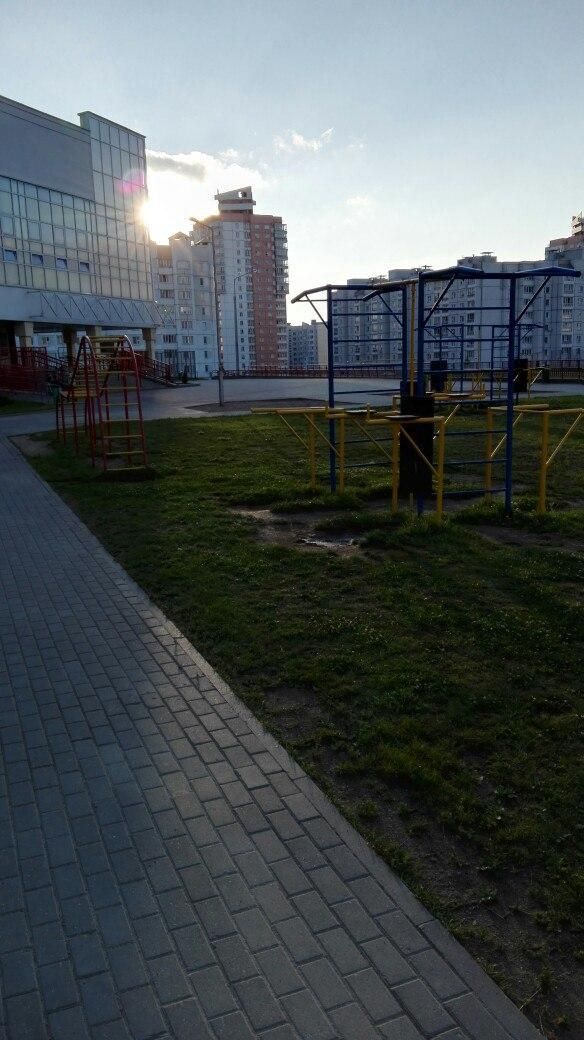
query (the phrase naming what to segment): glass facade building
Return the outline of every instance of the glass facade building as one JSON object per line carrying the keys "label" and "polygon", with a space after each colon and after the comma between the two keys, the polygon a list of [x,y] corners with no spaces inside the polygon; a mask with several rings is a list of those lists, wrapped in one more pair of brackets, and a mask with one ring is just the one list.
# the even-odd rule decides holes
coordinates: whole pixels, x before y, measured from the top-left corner
{"label": "glass facade building", "polygon": [[0,97],[0,331],[4,322],[33,322],[36,330],[92,327],[153,329],[161,320],[153,303],[149,235],[142,218],[147,194],[145,137],[91,112],[80,113],[80,127]]}

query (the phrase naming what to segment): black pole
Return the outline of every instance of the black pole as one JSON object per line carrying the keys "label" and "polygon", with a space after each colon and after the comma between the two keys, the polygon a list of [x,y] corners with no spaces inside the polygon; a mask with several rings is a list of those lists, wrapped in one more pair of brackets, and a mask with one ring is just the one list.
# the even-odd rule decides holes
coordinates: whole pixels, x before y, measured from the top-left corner
{"label": "black pole", "polygon": [[401,345],[402,353],[401,376],[401,395],[407,393],[407,380],[408,376],[407,365],[408,339],[408,317],[407,294],[407,287],[403,286],[401,290],[402,323],[401,326]]}
{"label": "black pole", "polygon": [[424,367],[424,338],[425,324],[424,320],[425,302],[425,296],[424,291],[425,285],[425,281],[420,273],[418,279],[417,322],[417,369],[416,396],[423,397],[425,388]]}
{"label": "black pole", "polygon": [[509,290],[509,314],[507,364],[508,366],[506,404],[507,402],[506,425],[505,478],[505,514],[509,516],[512,511],[512,467],[513,457],[514,387],[515,338],[516,318],[516,279],[511,276]]}
{"label": "black pole", "polygon": [[[328,363],[328,403],[330,408],[335,408],[334,350],[333,320],[332,311],[332,292],[331,287],[327,285],[327,341]],[[335,492],[337,483],[336,474],[335,429],[335,423],[334,419],[329,419],[328,427],[330,444],[329,453],[329,476],[331,492]]]}

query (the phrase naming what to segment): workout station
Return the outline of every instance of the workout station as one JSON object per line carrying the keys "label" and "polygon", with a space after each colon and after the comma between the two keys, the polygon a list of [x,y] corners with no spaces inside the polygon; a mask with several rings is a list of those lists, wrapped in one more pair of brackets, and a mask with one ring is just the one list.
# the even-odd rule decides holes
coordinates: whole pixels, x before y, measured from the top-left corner
{"label": "workout station", "polygon": [[[337,339],[333,319],[347,314],[338,308],[355,302],[355,296],[342,297],[348,286],[330,284],[302,291],[291,303],[308,303],[326,327],[328,355],[328,400],[318,407],[257,408],[253,411],[277,415],[306,451],[310,486],[316,490],[321,472],[319,447],[327,452],[327,485],[332,493],[345,491],[351,470],[369,468],[385,470],[391,474],[391,510],[395,513],[404,499],[422,515],[428,502],[433,502],[437,518],[442,517],[447,497],[503,496],[505,514],[511,515],[514,486],[514,435],[519,422],[538,424],[539,443],[533,469],[538,513],[547,509],[547,475],[553,460],[582,420],[584,408],[552,409],[531,399],[533,385],[550,377],[545,368],[530,369],[527,359],[521,356],[521,333],[528,323],[529,308],[553,277],[579,277],[579,271],[555,265],[518,272],[486,272],[471,266],[459,265],[440,270],[421,270],[415,278],[377,284],[351,285],[351,293],[362,292],[361,301],[376,299],[393,320],[394,335],[382,342],[397,342],[400,351],[399,392],[393,387],[377,390],[344,390],[339,383],[344,369],[335,362],[336,347],[353,340]],[[452,302],[451,290],[456,284],[475,279],[496,279],[502,282],[507,302],[507,325],[482,323],[488,332],[487,351],[491,360],[487,366],[465,365],[465,324],[448,321],[470,308]],[[532,295],[518,308],[517,284],[522,278],[536,283]],[[460,346],[460,364],[455,368],[447,362],[445,347]],[[343,405],[342,396],[362,394],[368,401],[364,406]],[[395,366],[383,363],[375,366],[380,376],[394,375]],[[384,398],[384,403],[369,403],[373,395]],[[441,316],[441,325],[430,324],[432,316]],[[471,309],[500,311],[500,307],[475,307]]]}

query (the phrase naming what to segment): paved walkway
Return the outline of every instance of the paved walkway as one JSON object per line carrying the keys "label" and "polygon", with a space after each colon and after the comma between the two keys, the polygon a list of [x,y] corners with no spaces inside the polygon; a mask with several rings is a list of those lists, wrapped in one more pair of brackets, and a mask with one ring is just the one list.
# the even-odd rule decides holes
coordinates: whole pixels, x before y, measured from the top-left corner
{"label": "paved walkway", "polygon": [[381,1038],[388,1040],[534,1040],[540,1035],[388,869],[373,854],[182,637],[8,442],[0,440],[0,729],[3,775],[0,779],[0,952],[5,1034],[9,1040],[251,1040],[317,1040]]}

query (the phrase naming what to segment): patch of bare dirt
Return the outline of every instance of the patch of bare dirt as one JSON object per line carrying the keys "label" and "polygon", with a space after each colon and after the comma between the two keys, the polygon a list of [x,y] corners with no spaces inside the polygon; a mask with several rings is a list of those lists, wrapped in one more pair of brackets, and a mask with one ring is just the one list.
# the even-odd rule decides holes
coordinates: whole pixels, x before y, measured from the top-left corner
{"label": "patch of bare dirt", "polygon": [[584,551],[584,539],[579,539],[567,536],[554,532],[535,532],[513,528],[501,527],[494,525],[480,525],[475,528],[479,533],[490,540],[507,545],[522,547],[528,547],[532,546],[564,551]]}
{"label": "patch of bare dirt", "polygon": [[264,543],[292,547],[309,552],[329,551],[342,556],[356,555],[361,551],[358,540],[348,534],[334,532],[328,533],[315,530],[315,524],[324,516],[330,516],[330,513],[290,514],[275,514],[269,509],[235,509],[235,514],[252,520],[257,524],[256,532],[258,540]]}
{"label": "patch of bare dirt", "polygon": [[37,441],[33,436],[27,435],[18,435],[11,438],[12,442],[16,445],[23,454],[28,457],[46,457],[53,454],[53,447],[49,442],[43,439]]}

